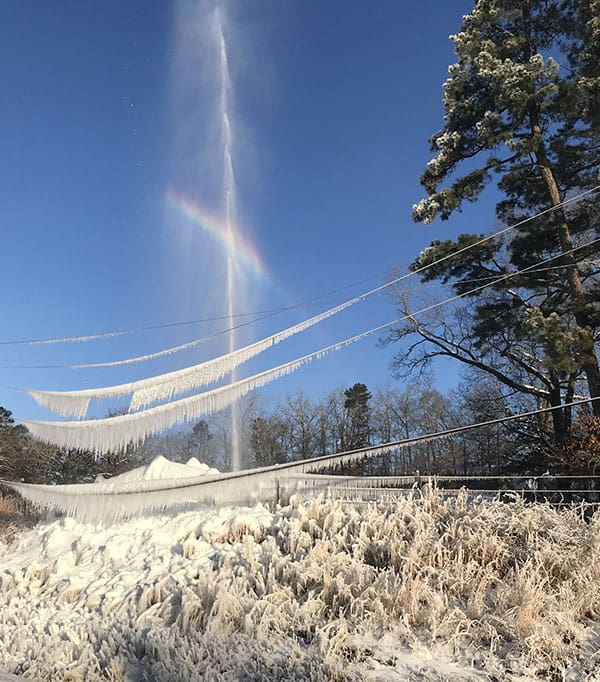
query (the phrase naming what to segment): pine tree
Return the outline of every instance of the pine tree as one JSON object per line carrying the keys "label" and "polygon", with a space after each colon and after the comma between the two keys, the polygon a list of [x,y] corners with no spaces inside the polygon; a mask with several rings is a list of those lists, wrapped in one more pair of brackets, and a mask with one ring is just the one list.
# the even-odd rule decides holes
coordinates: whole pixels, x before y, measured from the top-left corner
{"label": "pine tree", "polygon": [[357,449],[369,445],[371,435],[369,402],[372,397],[366,385],[362,383],[355,383],[352,387],[344,391],[344,408],[348,411],[350,418],[350,426],[347,444],[348,449]]}
{"label": "pine tree", "polygon": [[190,434],[189,435],[189,448],[190,454],[206,464],[209,456],[209,447],[214,436],[210,432],[208,423],[204,420],[200,420],[194,425]]}
{"label": "pine tree", "polygon": [[[504,225],[559,205],[570,196],[596,187],[600,181],[600,0],[478,0],[472,13],[464,17],[461,31],[452,38],[458,59],[451,67],[444,88],[445,126],[430,139],[433,156],[420,180],[428,195],[412,209],[414,221],[430,223],[438,216],[444,221],[466,202],[474,202],[495,176],[504,197],[497,205],[497,216]],[[422,279],[451,283],[460,294],[475,288],[474,280],[491,282],[505,274],[551,258],[546,267],[534,268],[528,273],[502,281],[476,295],[476,302],[460,313],[463,336],[443,353],[468,361],[475,358],[474,367],[491,370],[500,381],[557,405],[573,396],[577,380],[583,371],[591,397],[600,397],[600,374],[595,346],[600,320],[598,272],[593,261],[600,248],[594,241],[600,237],[600,199],[591,193],[586,200],[555,210],[506,234],[505,238],[487,242],[427,271]],[[456,241],[434,242],[413,264],[414,270],[477,241],[481,235],[461,235]],[[558,435],[569,426],[554,424]],[[593,407],[600,415],[600,400]]]}
{"label": "pine tree", "polygon": [[286,446],[286,424],[276,415],[269,416],[259,416],[254,418],[251,425],[250,442],[250,458],[254,466],[265,466],[285,462],[287,457]]}

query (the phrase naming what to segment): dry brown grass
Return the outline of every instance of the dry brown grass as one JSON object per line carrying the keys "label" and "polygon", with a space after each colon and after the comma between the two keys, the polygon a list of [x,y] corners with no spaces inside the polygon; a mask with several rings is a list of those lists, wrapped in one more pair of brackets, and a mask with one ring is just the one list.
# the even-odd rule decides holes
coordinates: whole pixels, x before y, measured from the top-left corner
{"label": "dry brown grass", "polygon": [[34,510],[31,505],[18,496],[11,493],[6,494],[4,490],[0,490],[0,542],[8,544],[22,531],[33,526],[39,520],[39,516]]}

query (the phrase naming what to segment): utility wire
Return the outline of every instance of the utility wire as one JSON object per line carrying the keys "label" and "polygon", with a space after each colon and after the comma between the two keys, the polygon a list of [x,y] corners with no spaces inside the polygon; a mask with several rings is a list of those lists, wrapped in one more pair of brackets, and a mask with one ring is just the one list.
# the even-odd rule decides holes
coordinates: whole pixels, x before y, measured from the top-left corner
{"label": "utility wire", "polygon": [[[432,263],[405,274],[373,289],[358,297],[362,299],[369,297],[391,286],[408,277],[413,276],[494,238],[502,235],[535,219],[579,201],[585,197],[600,190],[600,184],[590,189],[569,198],[560,203],[521,220],[439,259]],[[146,331],[194,324],[228,318],[228,316],[219,318],[209,318],[147,326],[76,336],[43,338],[7,341],[0,341],[0,345],[25,345],[79,342],[107,337],[138,333]],[[306,302],[273,311],[266,311],[270,314],[295,309],[305,306]],[[372,276],[350,285],[346,285],[335,291],[338,292],[362,282],[372,279],[377,276]],[[309,300],[309,302],[317,300],[331,294],[324,294]],[[258,313],[243,313],[238,316],[250,315]],[[219,333],[226,333],[230,330],[225,330]]]}
{"label": "utility wire", "polygon": [[[300,306],[305,307],[319,305],[315,303],[303,303],[291,307],[275,309],[270,311],[266,311],[264,316],[209,335],[204,336],[186,343],[154,353],[121,360],[93,363],[41,365],[0,365],[0,369],[83,369],[119,366],[138,363],[144,361],[170,355],[180,351],[190,349],[200,344],[251,324],[268,319],[277,314]],[[519,274],[523,271],[512,272],[485,277],[462,279],[456,283],[462,284],[484,282],[496,283],[507,274],[514,275]],[[574,263],[533,269],[527,272],[534,274],[550,271],[562,270],[568,267],[577,267],[581,264]],[[599,265],[600,261],[588,261],[584,265],[593,266]],[[240,315],[249,315],[253,313],[245,313]]]}
{"label": "utility wire", "polygon": [[[506,416],[451,428],[432,433],[420,435],[385,444],[386,447],[398,447],[435,440],[471,430],[504,423],[541,414],[550,413],[557,410],[574,407],[594,402],[600,400],[600,396],[592,398],[588,398],[563,404],[558,406],[552,406],[529,411],[513,415]],[[368,454],[369,450],[373,450],[382,446],[371,446],[352,452]],[[480,479],[487,478],[484,476],[475,476],[473,477],[458,477],[461,481],[467,478]],[[347,453],[338,453],[341,455],[347,455]],[[498,476],[490,478],[500,478],[503,476]],[[307,463],[313,460],[306,460]]]}
{"label": "utility wire", "polygon": [[[3,366],[2,369],[81,369],[122,366],[167,356],[196,346],[208,340],[213,339],[245,326],[268,318],[277,313],[311,305],[316,301],[335,293],[340,293],[346,289],[370,280],[372,276],[325,294],[315,297],[303,303],[272,311],[266,311],[265,315],[256,319],[177,346],[153,353],[122,360],[110,361],[95,363],[84,363],[60,365],[43,365]],[[598,186],[576,196],[570,198],[558,205],[540,212],[502,230],[486,237],[457,251],[447,255],[429,264],[398,277],[355,298],[356,301],[365,299],[401,281],[424,271],[489,240],[560,207],[579,200],[585,196],[600,189],[599,184]],[[137,330],[141,331],[195,323],[199,321],[191,321],[141,328]],[[0,342],[0,345],[11,343],[59,343],[62,339],[47,339],[18,342]],[[115,332],[104,332],[102,336],[118,335],[132,332],[136,330],[123,330]],[[86,337],[66,337],[62,340],[84,340],[98,337],[96,334]],[[463,281],[479,281],[475,279]],[[335,306],[339,308],[344,306]]]}
{"label": "utility wire", "polygon": [[[63,337],[56,337],[0,341],[0,346],[15,345],[32,345],[55,344],[69,342],[79,342],[139,333],[148,331],[192,325],[241,317],[258,316],[254,320],[231,327],[193,341],[191,343],[201,342],[226,334],[239,328],[268,318],[281,313],[319,305],[318,301],[334,295],[338,295],[353,287],[363,284],[378,277],[380,275],[373,275],[362,279],[298,303],[283,307],[235,314],[168,323],[96,333],[86,335]],[[83,365],[80,367],[97,366],[111,366],[100,363],[96,365]],[[121,361],[114,364],[125,364],[129,361]],[[172,352],[179,349],[175,348],[164,352]],[[71,365],[57,367],[71,368]]]}
{"label": "utility wire", "polygon": [[[237,384],[249,384],[257,378],[262,377],[267,379],[260,385],[264,385],[279,373],[280,377],[282,370],[293,371],[301,365],[352,344],[374,334],[385,330],[401,322],[476,293],[488,288],[491,284],[487,283],[427,306],[419,310],[394,319],[386,323],[338,342],[285,364],[239,381]],[[581,245],[533,264],[519,271],[508,273],[501,278],[505,280],[521,274],[539,266],[541,263],[550,262],[596,243],[600,243],[600,237],[587,244]],[[82,391],[51,391],[55,395],[71,395],[83,393],[90,394],[95,391],[106,392],[107,388],[99,389],[86,389]],[[118,386],[107,387],[114,389],[126,388],[131,391],[135,390],[135,382]],[[2,387],[8,390],[31,393],[31,389],[27,389],[12,387]],[[94,424],[99,425],[105,420],[93,420]],[[152,379],[162,380],[165,375],[160,375]],[[206,395],[222,389],[214,389],[205,393]],[[37,422],[28,420],[21,420],[31,424]],[[170,404],[176,405],[180,400]]]}
{"label": "utility wire", "polygon": [[[346,461],[353,461],[362,458],[384,455],[395,450],[418,443],[436,440],[479,428],[495,425],[567,408],[575,407],[594,402],[600,398],[596,397],[575,401],[558,406],[551,406],[521,413],[456,427],[435,432],[334,454],[321,456],[300,461],[283,463],[260,468],[222,474],[217,480],[213,479],[191,483],[183,481],[175,487],[171,486],[164,488],[152,488],[152,492],[167,492],[172,493],[176,490],[207,486],[224,481],[239,480],[253,476],[274,473],[281,474],[282,478],[294,475],[295,470],[301,475],[314,475],[309,473],[311,468],[327,466]],[[130,494],[138,491],[124,490],[111,490],[110,493],[102,492],[95,494],[120,496]],[[476,476],[472,477],[460,477],[460,480],[480,480],[488,478],[506,478],[502,476],[489,477]],[[11,486],[15,483],[1,478],[0,484]],[[424,475],[423,478],[451,478],[432,475]],[[533,479],[542,477],[526,476]]]}
{"label": "utility wire", "polygon": [[[599,265],[600,261],[588,261],[583,263],[564,264],[560,265],[536,269],[529,271],[531,274],[535,274],[548,271],[561,270],[570,267],[578,267],[582,265],[593,266]],[[486,277],[463,279],[458,280],[451,285],[460,284],[482,282],[495,282],[498,278],[503,276],[503,274],[500,273]],[[595,272],[591,275],[600,274]]]}

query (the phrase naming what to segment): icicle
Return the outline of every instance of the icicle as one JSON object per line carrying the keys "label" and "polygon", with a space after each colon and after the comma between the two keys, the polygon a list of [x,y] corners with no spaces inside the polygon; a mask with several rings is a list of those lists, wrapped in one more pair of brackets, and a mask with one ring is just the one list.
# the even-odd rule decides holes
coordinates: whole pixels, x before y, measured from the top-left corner
{"label": "icicle", "polygon": [[357,298],[346,302],[335,308],[326,311],[305,321],[231,353],[206,362],[198,366],[184,369],[151,379],[138,382],[139,386],[135,391],[130,405],[130,410],[135,411],[161,400],[171,399],[174,395],[182,393],[219,380],[243,363],[264,351],[297,333],[304,331],[357,302]]}
{"label": "icicle", "polygon": [[130,411],[135,411],[159,400],[170,399],[175,395],[183,393],[217,381],[246,361],[295,334],[301,332],[356,303],[362,297],[356,297],[320,314],[250,345],[191,367],[133,382],[103,388],[67,391],[25,390],[40,405],[58,414],[80,418],[85,416],[91,399],[108,399],[133,394],[130,406]]}
{"label": "icicle", "polygon": [[[378,456],[391,452],[411,442],[401,441],[297,462],[217,475],[201,475],[188,478],[157,479],[117,480],[88,484],[54,485],[36,485],[0,480],[2,484],[11,487],[36,506],[55,509],[84,521],[98,521],[109,522],[128,517],[171,510],[182,511],[192,508],[200,503],[217,504],[241,504],[262,501],[275,501],[277,496],[288,496],[299,490],[308,488],[315,492],[324,491],[334,485],[363,480],[356,477],[339,477],[309,473],[364,458]],[[394,477],[394,481],[400,481],[407,486],[412,484],[412,477]]]}
{"label": "icicle", "polygon": [[87,412],[92,395],[90,391],[80,391],[75,395],[63,392],[55,391],[45,391],[27,390],[26,392],[40,405],[45,408],[63,415],[80,419],[84,418]]}
{"label": "icicle", "polygon": [[211,414],[224,409],[251,391],[292,372],[314,357],[307,356],[293,362],[214,390],[140,412],[102,419],[66,422],[52,422],[20,420],[33,435],[43,440],[65,447],[105,452],[124,449],[130,442],[139,443],[150,435],[161,432],[177,424],[195,419],[204,414]]}
{"label": "icicle", "polygon": [[29,389],[23,391],[28,394],[40,405],[51,411],[61,415],[74,417],[81,419],[85,416],[89,407],[89,403],[93,399],[114,398],[131,394],[133,389],[131,384],[123,384],[123,385],[98,389],[87,389],[72,391],[52,391]]}
{"label": "icicle", "polygon": [[63,447],[104,452],[123,450],[129,443],[140,443],[149,436],[163,431],[177,424],[196,419],[202,415],[211,414],[222,410],[248,393],[292,372],[314,359],[319,359],[330,353],[394,324],[394,321],[342,341],[308,355],[226,386],[139,412],[101,419],[78,421],[34,421],[19,419],[33,435],[43,440]]}

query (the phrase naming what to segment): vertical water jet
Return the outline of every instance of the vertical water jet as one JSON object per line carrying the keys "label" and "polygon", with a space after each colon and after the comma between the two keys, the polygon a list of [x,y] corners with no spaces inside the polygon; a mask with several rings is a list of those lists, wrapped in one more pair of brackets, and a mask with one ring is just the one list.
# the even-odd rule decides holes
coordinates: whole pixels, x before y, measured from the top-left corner
{"label": "vertical water jet", "polygon": [[[228,61],[228,56],[222,17],[220,7],[215,7],[215,21],[218,49],[219,53],[218,62],[220,90],[219,97],[219,111],[221,127],[221,140],[223,159],[223,196],[225,223],[227,232],[227,273],[226,277],[227,311],[230,330],[229,335],[229,352],[235,350],[235,335],[234,326],[236,283],[237,270],[235,261],[236,247],[236,187],[232,153],[233,149],[233,138],[230,114],[231,86]],[[239,439],[239,411],[236,403],[233,403],[230,412],[231,436],[231,465],[233,470],[237,470],[241,467]],[[231,383],[235,382],[237,378],[235,369],[231,374]]]}
{"label": "vertical water jet", "polygon": [[[194,232],[190,244],[181,245],[179,257],[190,261],[184,287],[191,295],[196,307],[199,299],[204,307],[213,305],[224,310],[232,330],[244,287],[242,263],[245,242],[238,230],[235,154],[239,154],[234,117],[234,96],[230,68],[229,23],[225,4],[218,0],[179,0],[177,18],[177,41],[174,66],[175,84],[178,88],[176,106],[176,134],[180,141],[176,150],[175,184],[187,186],[184,194],[191,196],[190,205],[198,199],[199,205],[212,205],[222,231],[222,240],[219,253],[210,253],[215,245],[190,247],[200,235]],[[241,468],[239,407],[233,406],[229,416],[229,461],[234,470]],[[228,334],[228,352],[235,350],[237,343],[235,331]],[[208,294],[222,290],[226,290],[220,300],[210,301]],[[229,378],[232,383],[238,379],[234,370]]]}

